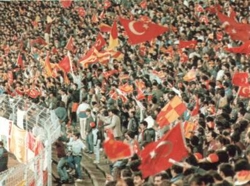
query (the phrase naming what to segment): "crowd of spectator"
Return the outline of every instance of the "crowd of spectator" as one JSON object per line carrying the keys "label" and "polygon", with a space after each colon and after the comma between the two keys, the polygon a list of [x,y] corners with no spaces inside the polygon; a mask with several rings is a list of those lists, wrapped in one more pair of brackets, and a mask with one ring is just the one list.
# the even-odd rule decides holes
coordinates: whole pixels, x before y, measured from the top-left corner
{"label": "crowd of spectator", "polygon": [[[226,15],[230,15],[233,9],[236,21],[250,24],[250,5],[248,0],[232,0],[198,1],[181,0],[177,1],[165,0],[150,0],[146,1],[136,0],[129,1],[123,0],[104,1],[100,0],[75,1],[67,8],[62,8],[60,1],[22,1],[0,2],[0,9],[3,13],[0,17],[0,94],[28,97],[34,102],[55,111],[60,121],[63,135],[74,132],[75,142],[80,138],[85,141],[87,153],[95,153],[95,163],[100,163],[100,149],[105,138],[107,129],[112,129],[116,140],[123,140],[131,144],[135,139],[139,142],[141,150],[151,142],[160,138],[170,127],[160,129],[155,121],[158,113],[175,95],[180,96],[187,107],[185,113],[179,118],[178,122],[192,121],[197,126],[186,139],[189,156],[180,164],[174,164],[171,168],[151,177],[144,178],[139,168],[140,160],[136,154],[131,158],[117,161],[111,164],[110,173],[107,173],[107,186],[116,185],[153,185],[157,186],[164,185],[176,186],[189,185],[195,186],[212,185],[218,186],[237,185],[250,185],[250,129],[249,125],[250,115],[249,98],[244,98],[238,95],[238,87],[231,83],[233,75],[238,72],[249,72],[249,54],[237,54],[226,51],[226,47],[240,46],[242,42],[231,38],[225,31],[216,14],[206,8],[214,6],[221,7],[220,11]],[[151,21],[160,25],[167,26],[170,30],[151,41],[136,45],[129,45],[122,26],[118,23],[118,33],[119,45],[116,50],[123,54],[123,59],[118,60],[111,57],[108,64],[95,63],[85,67],[78,62],[94,44],[97,36],[101,32],[99,26],[102,22],[111,26],[115,20],[120,16],[133,20]],[[71,52],[72,64],[72,71],[67,74],[68,82],[65,81],[65,73],[60,69],[55,72],[53,77],[47,77],[44,62],[49,53],[52,68],[67,55],[66,44],[71,36],[74,40],[74,52]],[[133,92],[126,95],[124,99],[112,96],[111,92],[117,91],[119,86],[127,83],[133,87]],[[187,41],[197,40],[196,47],[179,49],[177,43],[181,40]],[[141,104],[136,100],[138,93],[137,81],[141,84],[145,97],[140,100]],[[195,71],[196,76],[191,80],[182,79],[191,70]],[[198,101],[199,109],[198,115],[190,116]],[[80,154],[74,154],[73,162],[79,169],[80,159],[75,157]],[[112,75],[105,78],[105,71],[118,70]],[[108,42],[110,32],[102,32],[103,37]],[[81,16],[78,11],[80,7],[84,8],[85,15]],[[79,142],[77,151],[84,149],[85,145]],[[77,169],[78,179],[84,178],[81,171]],[[150,117],[155,122],[152,126],[149,121],[144,120]],[[110,6],[105,9],[104,2],[110,2]],[[33,97],[32,91],[39,92],[38,96]],[[17,62],[21,56],[23,65]],[[68,176],[62,176],[65,182]],[[97,16],[97,20],[93,20],[93,16]]]}

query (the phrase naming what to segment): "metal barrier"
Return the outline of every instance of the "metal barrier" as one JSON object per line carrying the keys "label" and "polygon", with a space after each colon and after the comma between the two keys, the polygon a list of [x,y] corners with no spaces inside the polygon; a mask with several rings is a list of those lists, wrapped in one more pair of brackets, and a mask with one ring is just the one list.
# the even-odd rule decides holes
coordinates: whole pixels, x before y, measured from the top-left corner
{"label": "metal barrier", "polygon": [[[18,140],[13,152],[21,163],[15,167],[11,167],[7,170],[0,173],[0,186],[4,185],[17,186],[39,186],[46,185],[51,186],[52,184],[52,145],[60,135],[61,130],[59,120],[53,111],[36,104],[31,101],[31,100],[24,97],[12,97],[5,95],[1,95],[0,98],[0,138],[5,142],[5,146],[8,150],[13,151],[12,147],[14,142],[19,136],[13,136],[14,129],[20,132],[26,136],[23,141]],[[28,135],[34,136],[34,140],[32,150],[30,146],[31,142],[27,143]],[[6,131],[8,127],[11,128],[9,134]],[[38,143],[42,144],[40,150],[38,147]],[[24,144],[25,151],[20,147]]]}

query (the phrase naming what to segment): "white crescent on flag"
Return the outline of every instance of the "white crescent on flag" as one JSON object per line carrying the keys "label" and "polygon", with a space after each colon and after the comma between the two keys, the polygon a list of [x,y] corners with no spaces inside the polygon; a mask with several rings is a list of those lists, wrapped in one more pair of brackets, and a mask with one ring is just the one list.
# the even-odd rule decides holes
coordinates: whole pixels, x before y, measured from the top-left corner
{"label": "white crescent on flag", "polygon": [[137,29],[136,31],[134,27],[135,21],[131,21],[128,25],[129,28],[132,33],[136,35],[143,35],[145,32],[146,31],[142,32],[138,32]]}

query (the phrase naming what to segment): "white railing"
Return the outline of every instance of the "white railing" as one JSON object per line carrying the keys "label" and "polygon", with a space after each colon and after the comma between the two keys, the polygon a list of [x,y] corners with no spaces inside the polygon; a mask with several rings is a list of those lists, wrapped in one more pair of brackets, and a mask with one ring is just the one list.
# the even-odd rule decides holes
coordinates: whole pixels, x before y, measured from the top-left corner
{"label": "white railing", "polygon": [[[14,167],[9,167],[9,169],[0,173],[0,186],[4,185],[17,186],[40,186],[45,185],[52,186],[52,145],[60,135],[61,130],[59,121],[54,112],[40,105],[34,104],[31,100],[24,97],[15,97],[15,98],[5,95],[0,95],[0,139],[5,143],[5,148],[16,156],[20,163]],[[31,138],[27,136],[33,136],[34,138],[33,144],[31,146]]]}

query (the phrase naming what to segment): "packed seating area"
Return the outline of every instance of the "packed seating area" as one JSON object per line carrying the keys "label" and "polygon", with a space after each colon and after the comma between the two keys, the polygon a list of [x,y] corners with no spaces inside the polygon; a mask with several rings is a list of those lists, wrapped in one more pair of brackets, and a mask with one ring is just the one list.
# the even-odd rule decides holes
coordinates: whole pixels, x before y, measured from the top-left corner
{"label": "packed seating area", "polygon": [[[0,94],[7,94],[14,97],[28,98],[34,103],[50,110],[54,110],[61,124],[61,136],[55,144],[59,160],[57,168],[61,183],[67,183],[72,170],[75,174],[75,182],[81,182],[84,178],[81,168],[82,152],[95,155],[94,164],[100,164],[100,154],[102,150],[110,166],[105,185],[109,186],[116,185],[194,186],[199,185],[228,186],[233,185],[250,186],[250,106],[249,102],[250,94],[249,74],[250,70],[250,2],[246,0],[216,0],[212,1],[184,0],[175,1],[167,0],[77,0],[43,1],[18,1],[0,2],[0,49]],[[2,162],[4,144],[0,144],[0,172],[8,167]],[[4,108],[1,107],[0,116],[4,116]]]}

